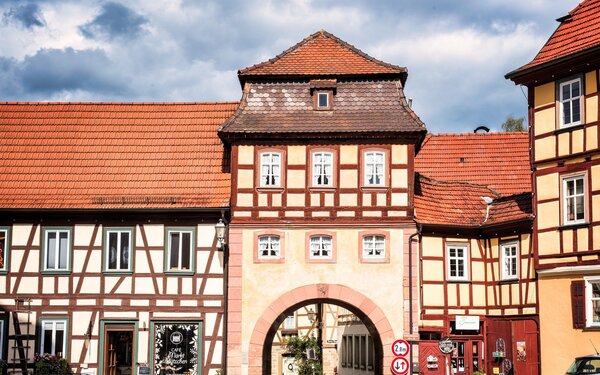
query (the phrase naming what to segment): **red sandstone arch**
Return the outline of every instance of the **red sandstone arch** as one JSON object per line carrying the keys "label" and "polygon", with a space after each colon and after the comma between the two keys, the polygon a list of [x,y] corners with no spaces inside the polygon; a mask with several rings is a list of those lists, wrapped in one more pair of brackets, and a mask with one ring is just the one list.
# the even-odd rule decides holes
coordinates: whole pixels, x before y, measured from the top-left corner
{"label": "red sandstone arch", "polygon": [[342,305],[351,306],[369,320],[379,335],[383,348],[383,369],[390,368],[393,357],[390,349],[395,339],[393,330],[383,311],[370,299],[364,295],[348,287],[342,285],[320,284],[314,284],[296,288],[282,295],[269,305],[256,323],[250,341],[248,353],[248,363],[249,375],[262,375],[263,355],[263,350],[267,336],[275,323],[282,315],[292,307],[302,305],[314,300],[327,300],[333,302],[337,302]]}

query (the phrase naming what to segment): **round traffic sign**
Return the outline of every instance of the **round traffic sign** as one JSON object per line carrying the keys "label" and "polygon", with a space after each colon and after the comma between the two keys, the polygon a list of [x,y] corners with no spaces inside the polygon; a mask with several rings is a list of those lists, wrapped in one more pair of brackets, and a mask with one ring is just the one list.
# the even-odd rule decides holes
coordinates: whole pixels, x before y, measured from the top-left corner
{"label": "round traffic sign", "polygon": [[391,369],[393,373],[393,374],[400,375],[404,375],[408,373],[409,371],[409,363],[407,359],[403,357],[397,357],[395,358],[394,358],[391,365]]}
{"label": "round traffic sign", "polygon": [[407,341],[402,339],[397,339],[392,345],[392,351],[395,356],[399,356],[403,357],[407,355],[410,351],[410,347]]}

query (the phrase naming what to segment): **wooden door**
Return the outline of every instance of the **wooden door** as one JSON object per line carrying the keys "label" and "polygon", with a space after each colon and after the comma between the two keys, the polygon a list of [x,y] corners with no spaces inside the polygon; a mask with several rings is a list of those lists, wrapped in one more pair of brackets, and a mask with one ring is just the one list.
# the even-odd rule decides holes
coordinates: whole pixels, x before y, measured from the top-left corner
{"label": "wooden door", "polygon": [[446,375],[446,359],[447,355],[444,355],[439,349],[437,341],[421,341],[419,344],[419,363],[420,373],[427,375]]}
{"label": "wooden door", "polygon": [[136,348],[133,324],[106,324],[104,331],[104,373],[107,375],[131,375],[135,374],[135,366],[133,358]]}

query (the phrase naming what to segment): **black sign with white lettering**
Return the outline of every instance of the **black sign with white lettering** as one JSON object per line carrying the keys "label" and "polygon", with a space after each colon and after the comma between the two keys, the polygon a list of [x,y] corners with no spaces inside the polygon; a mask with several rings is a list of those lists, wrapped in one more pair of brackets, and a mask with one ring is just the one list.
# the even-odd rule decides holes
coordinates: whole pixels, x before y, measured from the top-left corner
{"label": "black sign with white lettering", "polygon": [[156,375],[169,374],[183,374],[198,375],[198,360],[199,348],[198,344],[199,334],[199,323],[156,323],[154,336],[155,342],[154,371]]}

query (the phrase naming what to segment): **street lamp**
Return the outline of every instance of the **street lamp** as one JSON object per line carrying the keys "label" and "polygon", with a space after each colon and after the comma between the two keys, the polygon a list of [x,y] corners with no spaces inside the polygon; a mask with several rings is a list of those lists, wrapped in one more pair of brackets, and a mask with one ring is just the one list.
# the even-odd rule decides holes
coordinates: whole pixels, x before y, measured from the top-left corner
{"label": "street lamp", "polygon": [[226,236],[227,228],[222,218],[221,218],[215,226],[216,235],[217,239],[217,248],[222,250],[227,243],[226,240]]}

